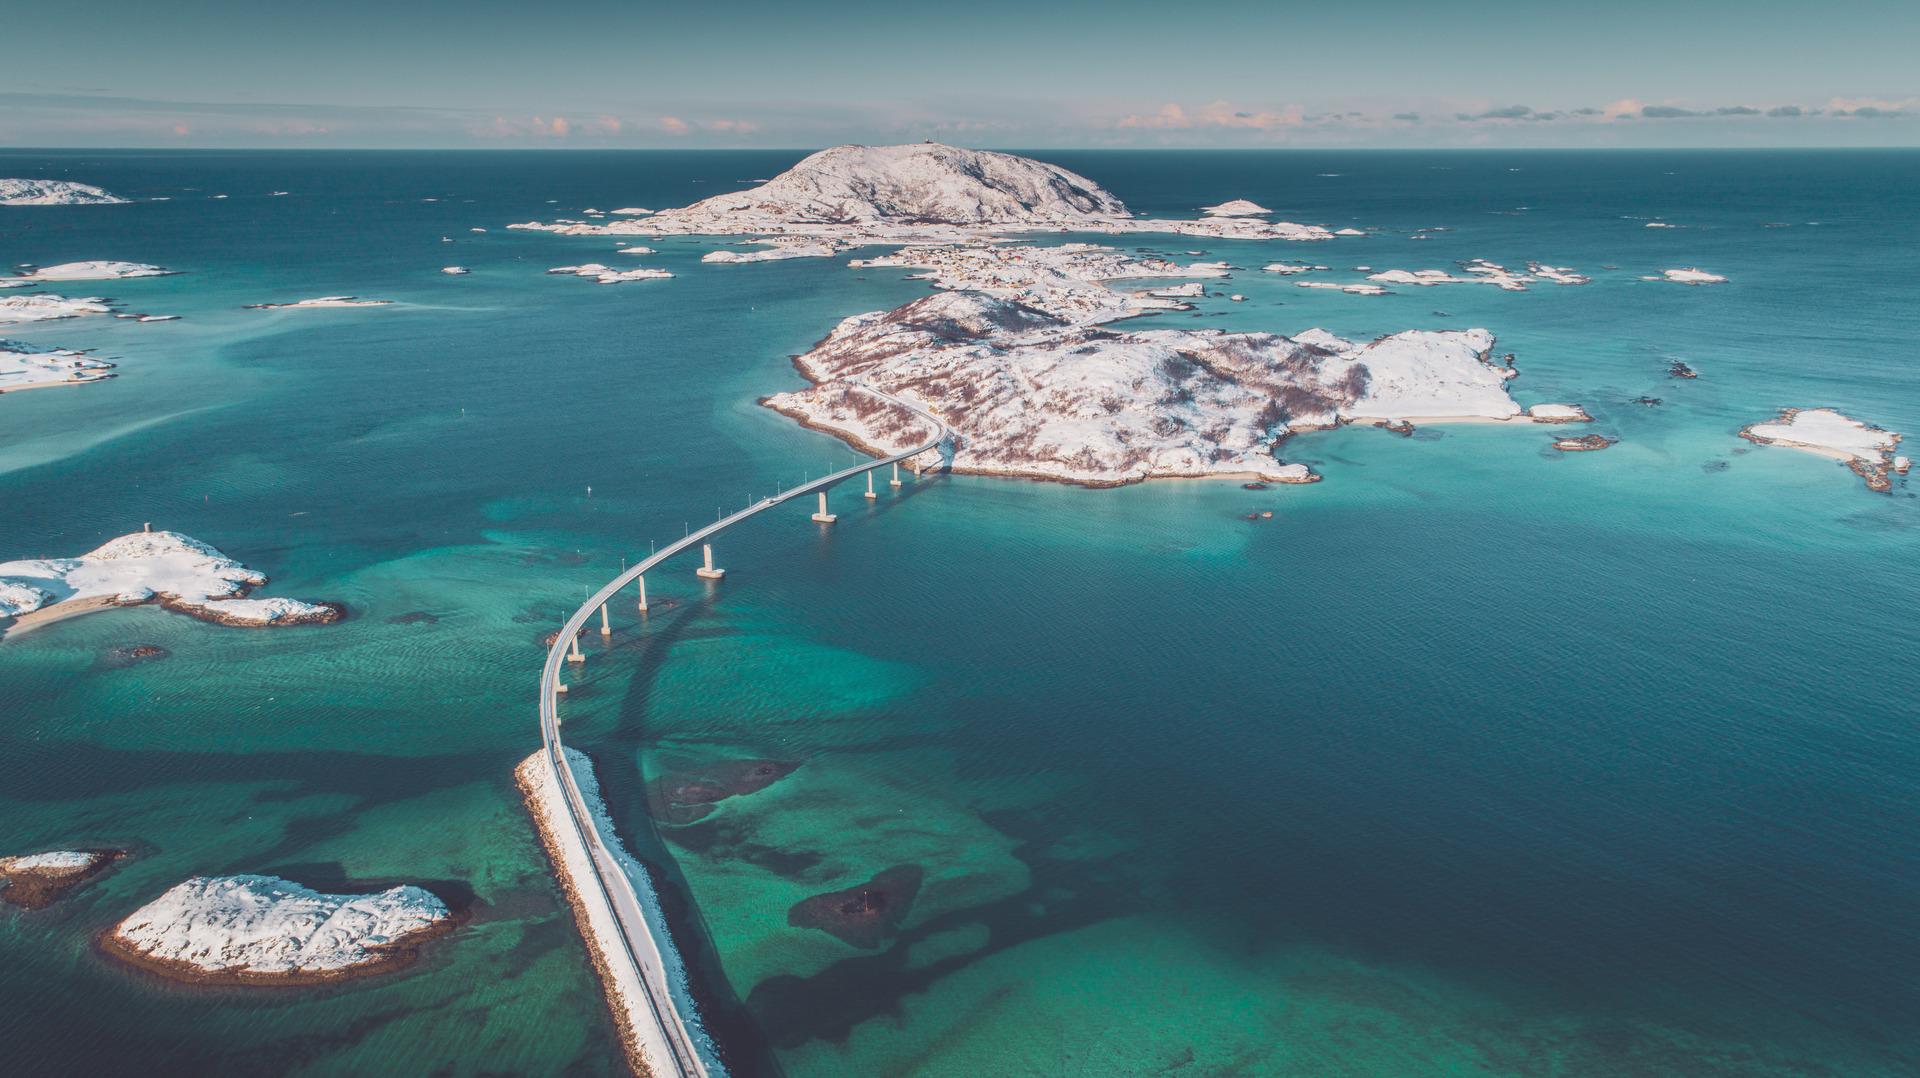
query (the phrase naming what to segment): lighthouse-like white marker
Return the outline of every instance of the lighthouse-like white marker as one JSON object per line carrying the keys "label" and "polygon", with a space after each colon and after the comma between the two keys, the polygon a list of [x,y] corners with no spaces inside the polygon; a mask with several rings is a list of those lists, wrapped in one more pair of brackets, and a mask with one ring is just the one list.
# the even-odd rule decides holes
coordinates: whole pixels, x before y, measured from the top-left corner
{"label": "lighthouse-like white marker", "polygon": [[815,522],[823,524],[833,524],[838,517],[828,511],[827,493],[821,490],[818,495],[818,511],[811,515],[811,519]]}
{"label": "lighthouse-like white marker", "polygon": [[726,570],[714,568],[711,544],[703,544],[703,566],[696,570],[696,575],[702,579],[719,580],[723,578]]}

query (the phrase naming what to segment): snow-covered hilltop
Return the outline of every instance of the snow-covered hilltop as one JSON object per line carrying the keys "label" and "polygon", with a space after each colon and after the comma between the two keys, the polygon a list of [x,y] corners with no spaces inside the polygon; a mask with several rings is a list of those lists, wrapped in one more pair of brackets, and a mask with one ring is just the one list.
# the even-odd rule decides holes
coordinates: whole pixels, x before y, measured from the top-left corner
{"label": "snow-covered hilltop", "polygon": [[715,196],[685,207],[604,223],[574,221],[513,223],[509,228],[575,235],[792,235],[830,238],[848,245],[978,240],[994,233],[1067,231],[1115,234],[1156,232],[1246,239],[1325,240],[1336,235],[1323,227],[1228,216],[1191,220],[1136,219],[1120,200],[1093,181],[1055,165],[1020,156],[930,143],[892,146],[841,145],[814,153],[778,176],[752,189]]}
{"label": "snow-covered hilltop", "polygon": [[1774,422],[1751,425],[1741,430],[1741,436],[1758,444],[1792,447],[1841,460],[1875,492],[1890,492],[1893,474],[1905,474],[1911,469],[1911,460],[1895,454],[1903,435],[1852,418],[1830,408],[1797,409],[1787,407]]}
{"label": "snow-covered hilltop", "polygon": [[163,531],[123,535],[80,557],[0,562],[0,619],[15,618],[17,625],[113,606],[137,605],[156,601],[167,608],[220,624],[257,627],[333,622],[343,617],[343,608],[334,603],[311,603],[288,599],[249,599],[248,591],[266,583],[267,577],[238,563],[207,544],[178,533]]}
{"label": "snow-covered hilltop", "polygon": [[1129,216],[1124,203],[1092,181],[1057,166],[1014,155],[928,143],[890,146],[841,145],[814,153],[770,181],[750,190],[715,196],[686,207],[661,211],[644,222],[648,228],[722,234],[755,230],[764,222],[795,224],[1042,224],[1069,225]]}
{"label": "snow-covered hilltop", "polygon": [[1273,334],[1170,330],[1119,333],[1056,316],[1012,298],[969,292],[938,293],[895,310],[849,317],[795,364],[816,385],[766,399],[768,406],[869,449],[894,451],[912,444],[921,429],[912,418],[853,388],[861,383],[924,403],[956,432],[949,467],[960,472],[1025,476],[1107,487],[1157,477],[1246,475],[1273,482],[1302,483],[1317,479],[1305,466],[1275,460],[1272,447],[1290,434],[1355,421],[1403,424],[1405,420],[1468,419],[1531,421],[1505,391],[1514,370],[1489,360],[1493,337],[1486,330],[1399,333],[1364,345],[1317,330],[1289,338]]}
{"label": "snow-covered hilltop", "polygon": [[53,386],[80,384],[112,377],[113,364],[91,358],[81,351],[67,350],[37,350],[19,342],[0,340],[0,393]]}
{"label": "snow-covered hilltop", "polygon": [[237,984],[285,984],[325,982],[358,976],[411,961],[420,942],[452,926],[453,916],[444,902],[421,887],[406,885],[369,895],[325,894],[276,876],[244,875],[229,877],[195,877],[175,886],[103,934],[101,945],[112,956],[157,973],[198,983]]}
{"label": "snow-covered hilltop", "polygon": [[13,178],[0,178],[0,206],[38,206],[123,204],[129,201],[96,186],[68,181],[56,180]]}

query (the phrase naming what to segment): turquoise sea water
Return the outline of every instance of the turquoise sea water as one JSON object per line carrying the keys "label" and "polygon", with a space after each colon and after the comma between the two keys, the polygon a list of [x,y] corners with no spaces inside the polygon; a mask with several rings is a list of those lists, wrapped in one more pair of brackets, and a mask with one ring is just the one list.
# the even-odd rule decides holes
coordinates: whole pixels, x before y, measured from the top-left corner
{"label": "turquoise sea water", "polygon": [[[1165,482],[1107,491],[979,478],[932,477],[868,506],[848,489],[827,532],[796,507],[725,537],[722,586],[657,573],[645,623],[626,612],[566,703],[570,741],[592,754],[635,851],[661,868],[715,1028],[738,1072],[808,1075],[1433,1074],[1908,1074],[1920,1068],[1920,735],[1916,731],[1920,510],[1908,485],[1878,497],[1830,460],[1741,442],[1734,432],[1786,405],[1830,405],[1895,430],[1920,432],[1912,282],[1920,272],[1920,153],[1306,153],[1046,153],[1156,216],[1248,196],[1288,219],[1384,231],[1320,246],[1126,236],[1124,246],[1221,258],[1245,269],[1175,324],[1368,336],[1407,328],[1490,327],[1517,357],[1519,401],[1581,401],[1621,443],[1601,454],[1556,454],[1549,431],[1476,426],[1303,435],[1282,448],[1326,481],[1254,494],[1230,482]],[[337,627],[246,633],[144,609],[88,615],[0,643],[0,852],[119,843],[139,856],[52,911],[0,913],[0,1041],[21,1073],[608,1073],[618,1068],[598,989],[509,781],[533,747],[540,637],[649,542],[855,456],[754,403],[799,381],[788,361],[846,315],[905,303],[925,285],[831,259],[703,267],[704,239],[651,242],[675,279],[606,287],[541,271],[614,257],[612,241],[503,232],[505,223],[617,206],[674,206],[775,173],[797,154],[120,154],[5,151],[0,175],[54,175],[172,201],[103,208],[0,209],[0,262],[153,261],[180,276],[70,286],[181,322],[86,319],[0,331],[43,346],[94,347],[121,366],[111,382],[0,397],[0,558],[79,553],[148,521],[204,539],[274,578],[266,593],[346,601],[354,616]],[[91,949],[94,934],[188,874],[273,870],[311,884],[420,880],[471,906],[472,921],[404,973],[320,991],[188,990],[115,969]],[[1596,283],[1516,294],[1460,285],[1368,298],[1302,289],[1256,268],[1274,259],[1419,270],[1473,257],[1577,267]],[[926,877],[899,933],[872,952],[787,923],[790,906],[906,863]],[[744,756],[802,761],[791,776],[688,827],[653,828],[645,780]],[[399,301],[389,309],[258,312],[242,305],[348,293]],[[102,654],[125,643],[162,643],[170,659],[113,670]],[[1637,280],[1694,264],[1732,279],[1706,289]]]}

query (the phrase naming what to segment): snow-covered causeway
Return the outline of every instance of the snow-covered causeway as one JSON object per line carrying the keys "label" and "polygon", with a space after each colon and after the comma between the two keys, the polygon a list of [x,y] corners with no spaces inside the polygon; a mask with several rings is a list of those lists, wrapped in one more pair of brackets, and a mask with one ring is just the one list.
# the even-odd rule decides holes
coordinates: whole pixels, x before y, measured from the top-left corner
{"label": "snow-covered causeway", "polygon": [[118,537],[80,557],[21,560],[0,563],[0,618],[44,619],[111,606],[135,605],[157,601],[168,608],[222,624],[257,627],[332,622],[343,616],[339,605],[286,599],[248,599],[248,591],[266,583],[267,575],[247,568],[209,545],[177,532],[138,532]]}
{"label": "snow-covered causeway", "polygon": [[421,887],[406,885],[368,895],[326,894],[272,875],[241,875],[229,877],[195,877],[175,886],[116,925],[101,938],[104,948],[115,957],[169,976],[204,983],[304,983],[350,978],[409,961],[421,940],[451,925],[452,915],[444,901]]}

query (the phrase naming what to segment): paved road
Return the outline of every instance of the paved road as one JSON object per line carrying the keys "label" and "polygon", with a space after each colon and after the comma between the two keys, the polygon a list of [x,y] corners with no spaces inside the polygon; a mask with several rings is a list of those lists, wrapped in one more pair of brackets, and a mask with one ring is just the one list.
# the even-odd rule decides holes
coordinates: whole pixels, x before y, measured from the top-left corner
{"label": "paved road", "polygon": [[548,651],[540,685],[540,723],[544,747],[571,824],[555,841],[578,840],[586,850],[595,870],[595,884],[573,881],[582,901],[602,900],[613,911],[621,936],[619,952],[607,955],[608,961],[628,963],[643,992],[659,1038],[668,1048],[674,1078],[707,1078],[709,1070],[684,1017],[675,1006],[658,941],[653,938],[641,897],[619,862],[603,842],[569,766],[560,739],[557,690],[568,646],[597,610],[643,574],[668,559],[753,516],[791,500],[824,489],[866,471],[907,460],[939,445],[949,434],[948,428],[929,412],[909,402],[857,382],[855,388],[907,410],[927,422],[933,432],[927,440],[906,451],[874,461],[860,463],[763,499],[658,551],[612,580],[585,602],[570,616]]}

